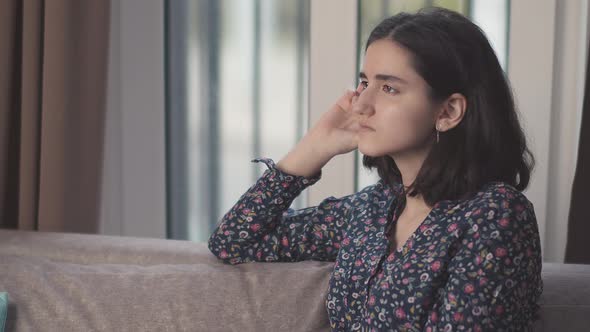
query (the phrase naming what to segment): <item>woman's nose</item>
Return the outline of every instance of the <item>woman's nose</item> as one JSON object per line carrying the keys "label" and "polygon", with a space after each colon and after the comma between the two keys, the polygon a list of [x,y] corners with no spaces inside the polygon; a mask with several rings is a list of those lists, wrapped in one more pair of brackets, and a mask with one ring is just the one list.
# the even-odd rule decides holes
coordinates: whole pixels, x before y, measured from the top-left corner
{"label": "woman's nose", "polygon": [[373,112],[374,108],[372,104],[371,99],[368,95],[367,91],[364,91],[359,93],[359,94],[353,102],[352,109],[353,113],[356,113],[362,115],[371,115]]}

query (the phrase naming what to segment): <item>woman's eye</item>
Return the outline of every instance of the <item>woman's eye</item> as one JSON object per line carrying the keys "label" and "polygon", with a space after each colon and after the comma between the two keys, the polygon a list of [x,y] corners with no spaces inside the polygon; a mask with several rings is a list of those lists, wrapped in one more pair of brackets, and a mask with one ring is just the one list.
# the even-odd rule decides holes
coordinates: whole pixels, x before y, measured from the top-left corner
{"label": "woman's eye", "polygon": [[390,86],[386,85],[384,85],[383,88],[384,91],[388,93],[396,93],[397,91],[396,89]]}
{"label": "woman's eye", "polygon": [[359,83],[362,88],[365,89],[367,88],[368,84],[368,82],[366,81],[362,81]]}

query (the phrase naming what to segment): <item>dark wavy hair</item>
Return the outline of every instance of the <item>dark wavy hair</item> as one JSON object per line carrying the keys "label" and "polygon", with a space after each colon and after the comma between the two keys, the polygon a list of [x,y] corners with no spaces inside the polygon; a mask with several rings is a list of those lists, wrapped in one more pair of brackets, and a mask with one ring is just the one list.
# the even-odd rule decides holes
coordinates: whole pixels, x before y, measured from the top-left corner
{"label": "dark wavy hair", "polygon": [[[440,142],[432,147],[413,183],[403,191],[413,197],[420,193],[430,207],[441,200],[468,199],[485,184],[492,181],[506,182],[521,192],[527,187],[536,160],[527,146],[525,135],[519,121],[510,84],[498,60],[483,31],[467,18],[459,13],[439,7],[425,7],[414,14],[402,12],[384,20],[373,29],[366,43],[365,51],[374,41],[388,39],[407,49],[412,55],[412,67],[429,85],[428,97],[432,103],[442,102],[453,93],[461,93],[467,100],[466,110],[463,118],[457,126],[440,134]],[[401,183],[401,174],[394,160],[389,155],[374,157],[363,155],[363,166],[369,170],[376,168],[381,179],[392,187]]]}

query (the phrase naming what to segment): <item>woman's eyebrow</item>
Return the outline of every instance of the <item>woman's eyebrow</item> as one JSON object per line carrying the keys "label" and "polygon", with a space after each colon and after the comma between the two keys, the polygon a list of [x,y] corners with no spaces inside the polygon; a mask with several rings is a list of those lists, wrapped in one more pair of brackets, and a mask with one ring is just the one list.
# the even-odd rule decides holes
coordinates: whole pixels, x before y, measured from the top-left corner
{"label": "woman's eyebrow", "polygon": [[[399,82],[405,84],[408,82],[403,79],[393,75],[385,74],[376,74],[375,77],[376,80],[388,81],[395,82]],[[360,72],[359,74],[360,78],[368,79],[365,73],[364,72]]]}

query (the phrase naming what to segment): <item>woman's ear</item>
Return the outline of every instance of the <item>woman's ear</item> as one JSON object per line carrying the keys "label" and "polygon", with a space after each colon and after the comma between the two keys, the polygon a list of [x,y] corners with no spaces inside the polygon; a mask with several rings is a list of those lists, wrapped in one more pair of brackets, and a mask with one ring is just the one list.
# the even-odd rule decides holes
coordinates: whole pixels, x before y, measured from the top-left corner
{"label": "woman's ear", "polygon": [[448,97],[446,101],[442,104],[441,108],[437,117],[435,120],[435,126],[437,125],[439,131],[443,132],[449,130],[453,128],[459,124],[463,118],[465,114],[467,105],[467,100],[462,94],[458,93],[454,93]]}

